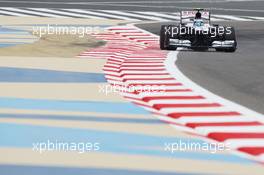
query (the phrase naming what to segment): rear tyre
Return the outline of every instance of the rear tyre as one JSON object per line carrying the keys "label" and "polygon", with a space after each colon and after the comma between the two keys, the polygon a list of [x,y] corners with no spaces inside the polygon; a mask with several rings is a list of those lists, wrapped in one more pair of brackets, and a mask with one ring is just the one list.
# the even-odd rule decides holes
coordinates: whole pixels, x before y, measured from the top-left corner
{"label": "rear tyre", "polygon": [[235,30],[233,26],[232,28],[231,26],[230,31],[229,33],[225,33],[225,40],[234,40],[235,41],[233,47],[224,49],[225,52],[235,52],[237,48],[237,44]]}
{"label": "rear tyre", "polygon": [[167,50],[177,50],[177,47],[175,46],[169,46],[168,45]]}
{"label": "rear tyre", "polygon": [[169,45],[169,34],[166,33],[166,29],[165,28],[170,26],[163,25],[161,26],[160,35],[160,41],[159,39],[160,45],[160,49],[163,50],[176,50],[177,48],[178,47],[174,46]]}

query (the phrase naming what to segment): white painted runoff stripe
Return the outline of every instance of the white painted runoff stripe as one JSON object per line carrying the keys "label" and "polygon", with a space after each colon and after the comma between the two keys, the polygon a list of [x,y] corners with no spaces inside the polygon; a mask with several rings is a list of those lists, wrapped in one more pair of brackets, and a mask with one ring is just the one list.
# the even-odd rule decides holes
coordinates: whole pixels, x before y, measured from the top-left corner
{"label": "white painted runoff stripe", "polygon": [[250,18],[254,20],[264,20],[264,17],[256,17],[250,16],[246,16],[246,18]]}
{"label": "white painted runoff stripe", "polygon": [[14,16],[27,17],[31,15],[27,15],[22,13],[18,13],[14,12],[6,11],[7,9],[5,11],[5,8],[0,8],[0,13],[3,14]]}
{"label": "white painted runoff stripe", "polygon": [[157,16],[164,18],[163,20],[167,20],[165,19],[170,20],[180,20],[180,16],[178,15],[173,14],[171,13],[172,14],[167,14],[156,12],[135,12],[138,13],[146,15],[150,15]]}
{"label": "white painted runoff stripe", "polygon": [[[106,17],[116,19],[129,20],[138,21],[136,19],[132,18],[125,17],[117,15],[112,14],[108,14],[101,12],[87,11],[84,12],[91,15],[97,15]],[[72,9],[66,9],[72,11],[73,12],[75,11],[70,10]],[[78,12],[77,13],[78,15]]]}
{"label": "white painted runoff stripe", "polygon": [[34,15],[38,15],[43,16],[50,17],[65,18],[65,16],[52,14],[40,12],[36,12],[31,10],[20,9],[16,8],[6,8],[4,9],[9,10],[17,13],[22,12],[20,13],[25,13]]}
{"label": "white painted runoff stripe", "polygon": [[212,15],[213,17],[217,17],[231,20],[238,21],[247,21],[250,20],[242,17],[239,17],[228,15]]}
{"label": "white painted runoff stripe", "polygon": [[[39,8],[36,10],[44,12],[49,13],[49,12],[52,13],[63,15],[68,16],[80,18],[89,18],[89,16],[81,14],[75,13],[65,12],[57,10],[45,8]],[[32,8],[28,8],[30,9],[35,10],[37,9]]]}
{"label": "white painted runoff stripe", "polygon": [[[27,8],[5,7],[1,7],[0,15],[23,16],[40,16],[49,17],[62,18],[69,17],[76,18],[99,19],[106,19],[127,20],[136,22],[144,20],[155,21],[179,21],[180,17],[178,12],[162,12],[140,11],[131,11],[109,10],[97,10],[79,9],[53,8]],[[211,21],[224,21],[228,20],[241,21],[264,20],[264,17],[244,16],[223,15],[211,14]]]}
{"label": "white painted runoff stripe", "polygon": [[95,16],[99,14],[95,13],[93,13],[93,12],[80,9],[64,9],[65,11],[69,11],[75,13],[79,14],[77,13],[83,13],[87,16],[92,19],[108,19],[106,18],[110,16],[103,17]]}
{"label": "white painted runoff stripe", "polygon": [[119,11],[115,11],[111,10],[112,11],[108,10],[101,10],[104,12],[112,13],[122,16],[122,15],[127,16],[133,17],[137,19],[143,19],[141,18],[145,19],[157,21],[161,21],[164,20],[164,19],[156,17],[143,15],[136,14],[128,12]]}

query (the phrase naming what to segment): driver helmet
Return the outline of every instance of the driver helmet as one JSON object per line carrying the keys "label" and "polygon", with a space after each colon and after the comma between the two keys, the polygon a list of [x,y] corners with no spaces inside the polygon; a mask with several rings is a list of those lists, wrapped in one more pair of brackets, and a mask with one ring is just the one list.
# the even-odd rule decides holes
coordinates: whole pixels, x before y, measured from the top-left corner
{"label": "driver helmet", "polygon": [[200,11],[198,11],[195,16],[195,19],[201,19],[202,17],[202,15]]}
{"label": "driver helmet", "polygon": [[196,27],[200,27],[204,26],[204,24],[203,20],[199,20],[201,19],[197,20],[198,19],[195,20],[194,21],[194,26]]}

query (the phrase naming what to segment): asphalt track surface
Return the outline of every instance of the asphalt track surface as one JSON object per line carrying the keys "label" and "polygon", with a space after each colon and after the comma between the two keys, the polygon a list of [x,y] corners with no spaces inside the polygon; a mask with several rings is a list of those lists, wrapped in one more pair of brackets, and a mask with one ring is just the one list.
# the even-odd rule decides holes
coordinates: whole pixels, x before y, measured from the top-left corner
{"label": "asphalt track surface", "polygon": [[7,0],[0,0],[0,7],[31,7],[38,8],[36,7],[45,8],[68,8],[87,9],[114,10],[123,10],[144,11],[167,12],[173,12],[178,11],[183,9],[198,8],[210,8],[214,14],[219,14],[237,15],[254,16],[264,16],[264,9],[263,11],[264,2],[261,0],[166,0],[162,1],[154,0],[156,1],[146,0],[108,0],[80,0],[78,1],[66,0]]}
{"label": "asphalt track surface", "polygon": [[[187,50],[181,51],[178,56],[178,60],[176,63],[179,68],[185,75],[198,84],[216,94],[261,113],[264,113],[264,69],[264,57],[263,59],[264,52],[263,48],[264,42],[264,37],[263,33],[264,23],[248,22],[235,22],[226,24],[235,26],[238,43],[238,50],[234,53],[216,52],[213,50],[206,52],[198,52]],[[140,25],[138,26],[156,34],[159,34],[160,23],[151,24]]]}

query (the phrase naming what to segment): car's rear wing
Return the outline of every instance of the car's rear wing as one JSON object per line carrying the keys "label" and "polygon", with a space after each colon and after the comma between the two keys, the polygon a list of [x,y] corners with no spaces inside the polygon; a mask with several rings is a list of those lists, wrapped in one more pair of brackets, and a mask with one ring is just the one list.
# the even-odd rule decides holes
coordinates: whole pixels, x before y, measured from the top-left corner
{"label": "car's rear wing", "polygon": [[187,23],[193,21],[195,18],[196,13],[199,11],[201,14],[201,19],[203,19],[206,23],[206,20],[209,24],[210,22],[210,11],[202,10],[192,10],[190,11],[181,11],[180,14],[180,22],[183,23]]}

